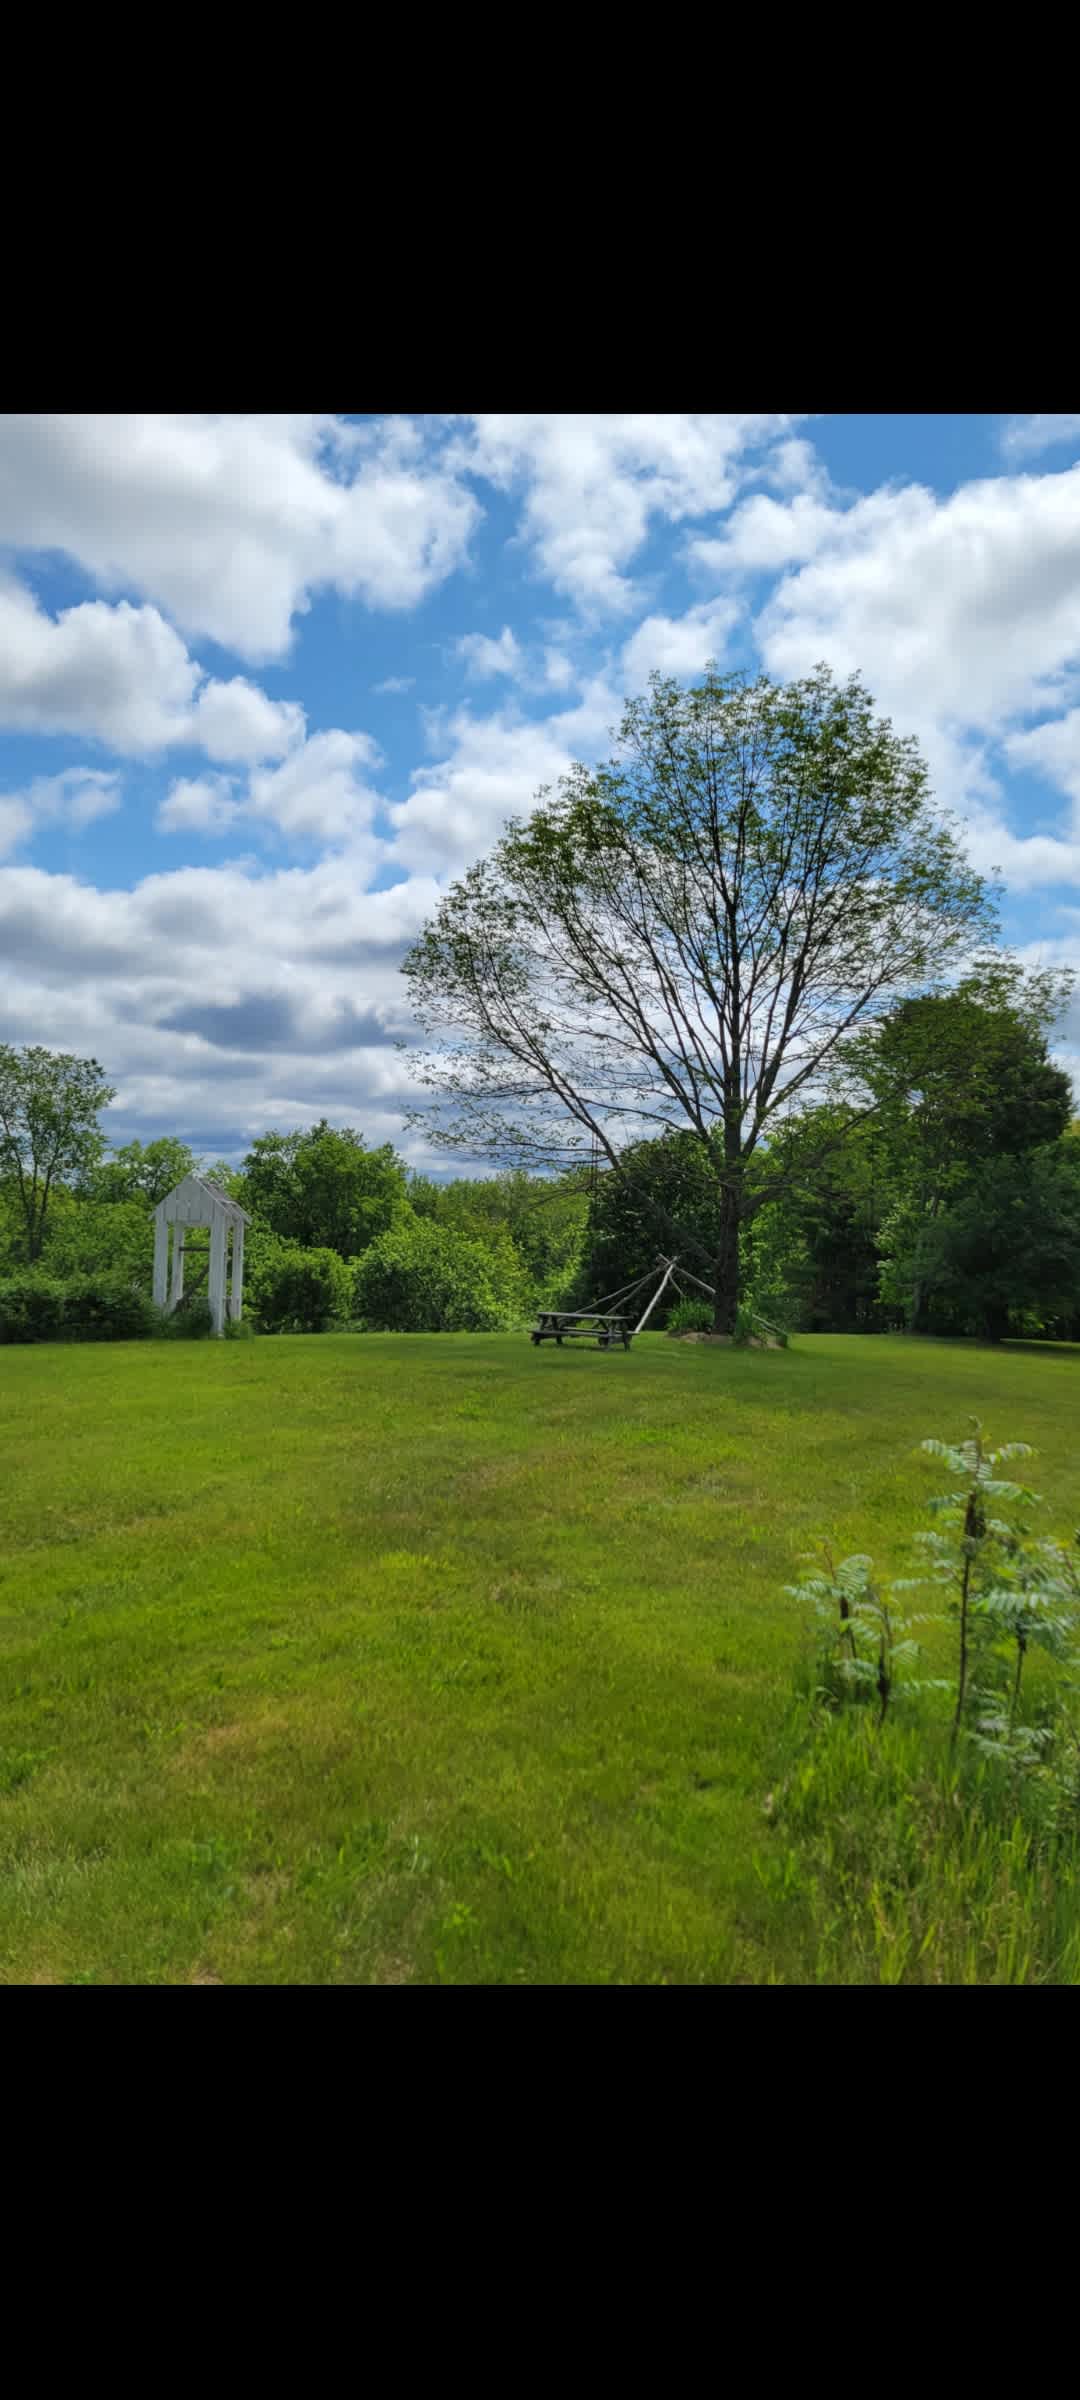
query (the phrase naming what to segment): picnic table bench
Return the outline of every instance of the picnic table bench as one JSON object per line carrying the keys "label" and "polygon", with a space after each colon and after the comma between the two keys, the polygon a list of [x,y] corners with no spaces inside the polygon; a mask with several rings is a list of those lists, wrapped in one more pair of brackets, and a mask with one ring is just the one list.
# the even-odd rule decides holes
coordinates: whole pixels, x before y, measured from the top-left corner
{"label": "picnic table bench", "polygon": [[546,1340],[553,1340],[560,1346],[567,1340],[594,1340],[599,1348],[615,1347],[621,1342],[624,1349],[629,1349],[632,1337],[626,1316],[601,1309],[583,1310],[552,1310],[538,1310],[538,1322],[531,1334],[532,1344],[537,1345]]}

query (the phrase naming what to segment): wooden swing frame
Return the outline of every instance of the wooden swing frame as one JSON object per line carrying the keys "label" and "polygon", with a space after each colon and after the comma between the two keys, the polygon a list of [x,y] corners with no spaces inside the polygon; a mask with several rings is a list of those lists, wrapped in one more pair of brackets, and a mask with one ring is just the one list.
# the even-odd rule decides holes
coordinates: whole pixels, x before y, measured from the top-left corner
{"label": "wooden swing frame", "polygon": [[[715,1301],[715,1289],[673,1259],[661,1253],[653,1267],[633,1282],[582,1310],[541,1309],[529,1339],[535,1347],[550,1339],[560,1348],[567,1342],[580,1342],[606,1350],[621,1348],[628,1352],[634,1336],[643,1330],[670,1281],[684,1298],[694,1296],[684,1289],[684,1281]],[[637,1322],[630,1325],[626,1305],[659,1276],[657,1287]],[[766,1321],[755,1316],[755,1322],[772,1334],[778,1330]]]}

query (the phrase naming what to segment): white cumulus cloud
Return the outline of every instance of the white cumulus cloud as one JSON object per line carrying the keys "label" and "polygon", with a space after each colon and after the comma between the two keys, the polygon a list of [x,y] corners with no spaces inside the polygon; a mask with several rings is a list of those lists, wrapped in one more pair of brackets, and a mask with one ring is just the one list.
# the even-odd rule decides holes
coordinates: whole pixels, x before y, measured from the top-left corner
{"label": "white cumulus cloud", "polygon": [[196,698],[186,738],[216,761],[255,762],[282,757],[304,739],[305,713],[300,703],[271,700],[266,693],[243,677],[204,682]]}
{"label": "white cumulus cloud", "polygon": [[250,778],[247,808],[288,837],[305,838],[335,845],[367,832],[380,801],[365,772],[376,765],[380,755],[377,745],[367,733],[336,730],[313,735],[278,767],[258,769]]}
{"label": "white cumulus cloud", "polygon": [[160,830],[168,834],[192,833],[203,836],[223,834],[232,828],[241,812],[231,779],[218,775],[207,775],[195,778],[179,778],[173,782],[158,812],[157,822]]}
{"label": "white cumulus cloud", "polygon": [[192,636],[208,636],[251,661],[276,657],[288,650],[294,618],[320,586],[387,608],[411,608],[461,563],[481,511],[477,499],[442,463],[414,427],[391,420],[355,428],[327,415],[8,415],[0,418],[0,543],[30,552],[59,551],[77,563],[103,591],[135,591]]}
{"label": "white cumulus cloud", "polygon": [[0,858],[7,856],[25,840],[33,828],[33,812],[24,796],[17,794],[0,795]]}
{"label": "white cumulus cloud", "polygon": [[305,713],[299,703],[275,701],[245,678],[208,679],[177,633],[153,606],[86,601],[49,616],[26,587],[9,577],[0,581],[0,726],[18,732],[95,738],[122,755],[139,756],[182,745],[203,748],[214,760],[248,762],[283,756],[304,735]]}
{"label": "white cumulus cloud", "polygon": [[1034,772],[1061,788],[1073,801],[1080,817],[1080,708],[1073,708],[1061,716],[1013,734],[1008,740],[1006,747],[1010,763],[1023,771]]}
{"label": "white cumulus cloud", "polygon": [[[1072,822],[1026,832],[1010,827],[994,745],[1015,765],[1038,766],[1069,789],[1064,766],[1075,734],[1041,726],[1025,734],[1023,720],[1067,702],[1080,669],[1080,472],[1080,466],[1056,473],[973,480],[942,499],[921,486],[885,487],[843,509],[799,515],[798,499],[778,515],[790,519],[793,540],[812,542],[811,555],[782,574],[755,625],[765,667],[780,677],[803,674],[825,659],[839,675],[860,670],[881,707],[921,740],[939,798],[963,812],[977,864],[999,866],[1012,888],[1026,890],[1076,878]],[[771,501],[763,514],[755,500],[732,520],[731,541],[740,546],[739,518],[775,531],[778,557],[784,531]]]}
{"label": "white cumulus cloud", "polygon": [[337,857],[312,866],[268,872],[237,862],[212,868],[184,867],[143,878],[132,890],[108,889],[29,866],[0,867],[0,1019],[7,1039],[100,1055],[120,1090],[104,1122],[114,1140],[133,1130],[177,1131],[207,1153],[236,1152],[268,1125],[306,1125],[322,1114],[360,1126],[371,1140],[400,1138],[402,1110],[416,1094],[394,1039],[410,1022],[398,968],[405,948],[436,904],[437,888],[431,877],[410,878],[388,891],[371,895]]}
{"label": "white cumulus cloud", "polygon": [[528,812],[541,786],[554,785],[577,759],[593,757],[610,746],[608,737],[621,715],[620,697],[601,676],[590,680],[576,705],[537,721],[505,709],[483,719],[462,708],[439,730],[443,754],[433,766],[415,771],[410,797],[390,809],[394,855],[409,871],[455,872],[475,859],[497,838],[509,816]]}
{"label": "white cumulus cloud", "polygon": [[505,625],[498,639],[475,632],[458,637],[454,645],[455,652],[464,662],[470,680],[485,680],[499,677],[520,678],[525,666],[523,654],[511,628]]}
{"label": "white cumulus cloud", "polygon": [[732,573],[775,572],[812,557],[817,549],[837,532],[837,511],[812,494],[801,490],[786,504],[764,493],[754,493],[732,511],[721,536],[697,538],[687,546],[691,564],[713,579]]}
{"label": "white cumulus cloud", "polygon": [[790,415],[645,414],[485,415],[474,416],[452,453],[457,461],[500,488],[523,492],[522,535],[546,579],[587,609],[622,612],[633,604],[634,590],[625,573],[657,520],[677,523],[729,507],[748,462],[766,444],[788,433],[800,420]]}
{"label": "white cumulus cloud", "polygon": [[1051,448],[1080,442],[1080,414],[1032,414],[1010,418],[1003,429],[1002,446],[1007,455],[1023,457],[1037,455]]}
{"label": "white cumulus cloud", "polygon": [[739,605],[733,598],[704,602],[677,617],[654,615],[647,616],[622,651],[622,674],[630,692],[640,689],[654,670],[681,679],[697,676],[711,658],[721,660],[731,631],[740,614]]}
{"label": "white cumulus cloud", "polygon": [[35,778],[20,791],[0,795],[0,855],[6,855],[32,836],[42,824],[61,822],[74,831],[81,831],[94,822],[118,810],[122,801],[119,773],[78,766],[66,769],[52,776]]}
{"label": "white cumulus cloud", "polygon": [[175,780],[158,812],[158,829],[167,834],[225,835],[245,820],[253,827],[261,823],[289,843],[320,843],[329,848],[351,847],[351,872],[358,873],[361,863],[356,844],[365,842],[365,858],[373,868],[379,849],[368,837],[380,797],[368,779],[368,771],[377,765],[381,753],[368,734],[337,729],[310,736],[278,766],[255,769],[246,780],[213,774]]}
{"label": "white cumulus cloud", "polygon": [[757,621],[766,665],[779,674],[800,674],[825,657],[839,673],[861,668],[872,688],[916,721],[928,718],[989,730],[1057,695],[1064,670],[1080,655],[1080,465],[1061,474],[994,478],[965,484],[943,501],[919,485],[875,492],[816,527],[816,551],[804,566],[784,576]]}

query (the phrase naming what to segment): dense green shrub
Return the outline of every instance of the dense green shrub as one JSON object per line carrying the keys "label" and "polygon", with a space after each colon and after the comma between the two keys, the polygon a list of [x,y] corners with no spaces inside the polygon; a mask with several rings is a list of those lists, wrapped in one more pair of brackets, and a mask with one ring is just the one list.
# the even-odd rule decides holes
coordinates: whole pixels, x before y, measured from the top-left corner
{"label": "dense green shrub", "polygon": [[64,1288],[64,1332],[67,1338],[78,1340],[125,1340],[145,1338],[157,1330],[157,1312],[145,1294],[122,1279],[85,1275],[71,1278]]}
{"label": "dense green shrub", "polygon": [[331,1248],[308,1248],[276,1243],[263,1248],[250,1286],[250,1298],[260,1326],[267,1332],[297,1331],[320,1332],[349,1319],[352,1303],[352,1278],[349,1266]]}
{"label": "dense green shrub", "polygon": [[62,1339],[64,1324],[64,1287],[59,1281],[25,1270],[0,1282],[0,1343],[24,1343]]}
{"label": "dense green shrub", "polygon": [[711,1332],[714,1320],[714,1309],[707,1300],[685,1297],[676,1301],[667,1314],[667,1331],[673,1335],[692,1331]]}
{"label": "dense green shrub", "polygon": [[445,1230],[494,1250],[515,1272],[521,1284],[523,1314],[536,1306],[555,1306],[567,1299],[579,1264],[588,1212],[588,1196],[579,1175],[556,1177],[532,1176],[520,1169],[480,1178],[464,1178],[440,1183],[423,1176],[413,1176],[409,1185],[409,1203],[415,1215],[435,1222]]}
{"label": "dense green shrub", "polygon": [[192,1297],[170,1312],[163,1311],[155,1312],[158,1330],[168,1338],[194,1340],[207,1338],[214,1332],[213,1317],[209,1301],[204,1297]]}
{"label": "dense green shrub", "polygon": [[146,1205],[135,1198],[112,1203],[76,1196],[66,1191],[57,1194],[51,1205],[41,1264],[48,1277],[67,1283],[77,1278],[90,1278],[110,1284],[138,1284],[149,1296],[152,1280],[153,1250],[153,1219]]}
{"label": "dense green shrub", "polygon": [[0,1283],[0,1343],[70,1340],[124,1340],[144,1338],[158,1330],[158,1315],[145,1295],[120,1279],[85,1276],[62,1280],[29,1271]]}
{"label": "dense green shrub", "polygon": [[524,1299],[518,1270],[485,1245],[462,1237],[435,1222],[409,1215],[376,1240],[356,1263],[354,1271],[354,1305],[356,1317],[367,1330],[413,1332],[491,1331],[506,1328],[521,1319]]}
{"label": "dense green shrub", "polygon": [[[711,1332],[714,1324],[714,1311],[711,1303],[703,1299],[684,1297],[674,1304],[666,1316],[668,1333]],[[737,1347],[771,1338],[786,1347],[788,1342],[787,1332],[774,1325],[766,1325],[747,1302],[741,1302],[737,1308],[732,1338]]]}

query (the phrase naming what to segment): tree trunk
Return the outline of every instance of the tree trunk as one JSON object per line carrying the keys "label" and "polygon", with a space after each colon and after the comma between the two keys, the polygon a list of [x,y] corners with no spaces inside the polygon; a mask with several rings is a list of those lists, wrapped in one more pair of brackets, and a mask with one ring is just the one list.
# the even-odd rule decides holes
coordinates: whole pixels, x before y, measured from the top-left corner
{"label": "tree trunk", "polygon": [[984,1304],[984,1326],[985,1338],[991,1343],[999,1343],[1007,1336],[1009,1315],[1007,1306],[997,1302]]}
{"label": "tree trunk", "polygon": [[719,1236],[715,1260],[715,1290],[714,1333],[733,1335],[740,1294],[739,1220],[738,1195],[729,1187],[724,1187],[721,1196]]}
{"label": "tree trunk", "polygon": [[916,1280],[913,1289],[907,1328],[908,1332],[914,1334],[924,1334],[928,1331],[929,1315],[927,1303],[926,1287],[922,1280]]}

